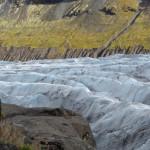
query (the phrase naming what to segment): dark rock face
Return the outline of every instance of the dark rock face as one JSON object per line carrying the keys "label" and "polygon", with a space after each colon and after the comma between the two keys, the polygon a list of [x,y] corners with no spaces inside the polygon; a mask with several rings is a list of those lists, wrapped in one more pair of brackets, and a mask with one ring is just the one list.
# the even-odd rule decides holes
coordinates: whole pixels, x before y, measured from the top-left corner
{"label": "dark rock face", "polygon": [[[77,114],[73,113],[73,112],[61,109],[54,109],[38,108],[28,109],[11,105],[3,105],[2,107],[2,111],[5,117],[5,119],[0,123],[1,131],[1,135],[0,140],[2,141],[6,141],[18,146],[19,148],[19,145],[32,145],[33,149],[39,150],[43,149],[58,150],[94,150],[95,144],[93,137],[88,124],[82,117]],[[14,150],[16,149],[11,149]]]}
{"label": "dark rock face", "polygon": [[0,143],[0,150],[18,150],[16,146],[10,144],[6,144]]}
{"label": "dark rock face", "polygon": [[66,3],[75,1],[77,0],[9,0],[10,3],[17,4],[21,3],[28,4],[53,4],[62,3]]}
{"label": "dark rock face", "polygon": [[107,15],[116,15],[116,14],[113,10],[113,8],[109,8],[103,7],[105,8],[103,8],[99,10],[103,12]]}
{"label": "dark rock face", "polygon": [[[103,3],[107,0],[89,0],[91,1],[83,0],[3,0],[5,1],[0,9],[0,16],[4,16],[12,18],[12,16],[17,19],[19,15],[22,19],[22,14],[19,10],[23,10],[22,9],[22,7],[27,7],[32,4],[32,5],[41,4],[50,5],[53,7],[51,7],[40,17],[42,20],[46,20],[50,21],[64,18],[65,17],[71,17],[80,15],[85,13],[89,10],[93,12],[98,12],[100,8],[105,4]],[[26,10],[23,8],[24,9],[23,11],[25,14]],[[19,9],[17,12],[16,8],[20,8]],[[24,20],[28,18],[24,17]],[[10,12],[11,10],[11,14]]]}
{"label": "dark rock face", "polygon": [[76,0],[30,0],[30,3],[37,4],[55,4],[63,2],[65,2],[65,3],[74,1]]}
{"label": "dark rock face", "polygon": [[150,6],[150,1],[148,0],[141,0],[140,2],[140,6],[145,7],[146,7]]}

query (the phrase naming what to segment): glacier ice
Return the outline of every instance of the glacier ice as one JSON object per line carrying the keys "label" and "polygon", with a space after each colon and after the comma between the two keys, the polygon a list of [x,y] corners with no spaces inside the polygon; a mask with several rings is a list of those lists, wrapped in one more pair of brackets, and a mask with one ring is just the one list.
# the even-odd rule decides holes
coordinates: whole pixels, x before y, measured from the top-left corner
{"label": "glacier ice", "polygon": [[70,109],[83,115],[89,122],[96,141],[98,150],[150,150],[150,55],[115,55],[110,57],[96,59],[92,58],[61,59],[57,60],[34,60],[26,62],[14,62],[0,61],[0,97],[4,103],[16,104],[27,107],[49,107],[54,108],[58,107]]}

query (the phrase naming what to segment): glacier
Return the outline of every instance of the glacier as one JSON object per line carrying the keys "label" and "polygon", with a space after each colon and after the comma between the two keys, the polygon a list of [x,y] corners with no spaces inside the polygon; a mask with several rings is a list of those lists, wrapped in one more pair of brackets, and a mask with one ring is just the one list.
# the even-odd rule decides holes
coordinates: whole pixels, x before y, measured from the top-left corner
{"label": "glacier", "polygon": [[3,103],[14,104],[20,105],[26,107],[39,107],[62,108],[69,109],[81,114],[85,118],[88,120],[97,144],[97,150],[150,150],[150,55],[114,55],[109,57],[94,59],[96,58],[79,58],[67,59],[45,60],[33,60],[25,62],[14,62],[0,61],[0,97]]}

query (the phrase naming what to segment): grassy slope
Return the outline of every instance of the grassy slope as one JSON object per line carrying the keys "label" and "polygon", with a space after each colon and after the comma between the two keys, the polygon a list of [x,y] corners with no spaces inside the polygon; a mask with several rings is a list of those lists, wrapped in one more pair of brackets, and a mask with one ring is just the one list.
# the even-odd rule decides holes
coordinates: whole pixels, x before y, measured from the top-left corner
{"label": "grassy slope", "polygon": [[126,47],[130,46],[139,45],[143,45],[145,48],[150,49],[150,27],[149,29],[150,22],[146,22],[145,20],[149,20],[149,18],[144,19],[144,17],[140,17],[135,25],[131,28],[114,43],[113,46],[117,46],[115,45],[122,46],[126,46]]}
{"label": "grassy slope", "polygon": [[[97,14],[97,21],[99,25],[104,27],[102,31],[96,32],[92,30],[88,31],[84,28],[82,28],[82,24],[76,23],[71,23],[71,20],[67,19],[63,20],[49,22],[47,21],[42,21],[39,19],[40,13],[44,12],[46,8],[51,6],[36,5],[38,6],[30,6],[28,9],[28,18],[26,21],[19,23],[14,22],[16,21],[0,19],[0,44],[6,46],[23,46],[40,47],[44,48],[45,47],[57,47],[61,49],[65,47],[76,48],[88,48],[99,47],[107,41],[110,37],[113,34],[120,30],[129,20],[133,16],[134,12],[125,10],[129,6],[136,9],[137,7],[137,0],[113,0],[109,0],[112,2],[105,5],[108,7],[113,7],[117,15],[115,16],[107,16],[102,12]],[[149,22],[145,22],[149,20],[146,16],[142,15],[138,20],[135,25],[131,28],[122,36],[118,40],[113,43],[112,47],[119,46],[124,47],[137,45],[143,45],[147,48],[150,48],[150,40],[149,36],[150,32],[149,26]]]}

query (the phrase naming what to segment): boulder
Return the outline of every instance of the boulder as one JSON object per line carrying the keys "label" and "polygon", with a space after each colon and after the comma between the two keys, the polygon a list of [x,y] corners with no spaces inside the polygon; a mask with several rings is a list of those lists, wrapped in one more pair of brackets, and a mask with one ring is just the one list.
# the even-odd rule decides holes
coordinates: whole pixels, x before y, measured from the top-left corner
{"label": "boulder", "polygon": [[[0,124],[0,141],[3,141],[7,143],[10,143],[19,147],[23,145],[29,145],[35,150],[47,149],[50,150],[94,150],[95,148],[95,143],[89,126],[86,120],[85,120],[79,115],[68,110],[60,109],[37,108],[25,108],[13,105],[9,105],[3,104],[2,107],[2,113],[4,117],[1,121]],[[4,149],[3,149],[0,147],[1,150],[6,150]]]}

